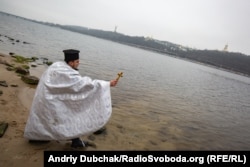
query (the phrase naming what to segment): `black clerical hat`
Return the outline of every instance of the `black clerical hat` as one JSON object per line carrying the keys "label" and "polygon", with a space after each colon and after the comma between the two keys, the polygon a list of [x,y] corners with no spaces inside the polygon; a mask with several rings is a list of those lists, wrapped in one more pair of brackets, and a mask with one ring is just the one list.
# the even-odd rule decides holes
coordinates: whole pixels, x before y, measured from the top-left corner
{"label": "black clerical hat", "polygon": [[81,51],[72,49],[66,49],[68,50],[63,50],[65,58],[66,63],[67,62],[79,59],[79,52]]}

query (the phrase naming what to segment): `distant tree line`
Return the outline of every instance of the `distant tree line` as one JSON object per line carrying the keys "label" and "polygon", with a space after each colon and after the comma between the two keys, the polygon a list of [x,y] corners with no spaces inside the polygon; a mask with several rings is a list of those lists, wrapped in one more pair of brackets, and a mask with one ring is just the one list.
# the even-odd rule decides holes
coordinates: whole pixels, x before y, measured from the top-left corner
{"label": "distant tree line", "polygon": [[245,55],[241,53],[229,52],[214,50],[199,50],[186,48],[176,44],[170,43],[172,42],[154,40],[136,36],[134,37],[125,35],[115,32],[107,31],[92,29],[76,26],[62,26],[61,24],[60,28],[84,34],[117,42],[145,49],[155,51],[161,53],[186,59],[199,62],[232,71],[240,73],[245,75],[250,76],[250,56]]}
{"label": "distant tree line", "polygon": [[190,50],[185,52],[181,51],[178,52],[179,57],[180,57],[192,60],[210,65],[236,72],[244,74],[250,76],[250,57],[240,53],[228,52],[219,51],[215,50]]}
{"label": "distant tree line", "polygon": [[169,43],[168,41],[168,45],[157,42],[153,40],[149,39],[143,37],[135,36],[134,37],[130,36],[115,32],[110,31],[106,31],[93,29],[89,29],[84,27],[74,26],[61,26],[63,25],[59,26],[63,29],[69,30],[71,31],[80,33],[93,36],[96,37],[109,40],[116,42],[122,43],[139,47],[143,48],[147,48],[152,50],[156,50],[168,52],[170,49],[170,47],[176,47],[177,45]]}
{"label": "distant tree line", "polygon": [[[106,31],[94,29],[90,29],[85,27],[78,26],[64,25],[55,24],[46,22],[42,22],[28,19],[13,15],[14,16],[23,19],[46,25],[56,27],[63,29],[88,35],[121,43],[157,52],[168,55],[182,58],[203,63],[236,72],[249,76],[250,76],[250,56],[240,53],[219,51],[215,50],[200,50],[192,49],[185,47],[166,41],[159,41],[159,40],[142,37],[134,36],[130,36],[115,32],[110,31]],[[10,15],[12,14],[7,14]]]}

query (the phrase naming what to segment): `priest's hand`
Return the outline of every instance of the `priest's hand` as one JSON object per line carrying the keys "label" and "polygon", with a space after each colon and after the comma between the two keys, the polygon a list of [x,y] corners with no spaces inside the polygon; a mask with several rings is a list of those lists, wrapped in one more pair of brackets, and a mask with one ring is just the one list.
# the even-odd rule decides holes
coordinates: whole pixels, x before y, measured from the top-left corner
{"label": "priest's hand", "polygon": [[117,85],[118,81],[119,80],[111,80],[110,82],[110,86],[114,87],[115,86]]}

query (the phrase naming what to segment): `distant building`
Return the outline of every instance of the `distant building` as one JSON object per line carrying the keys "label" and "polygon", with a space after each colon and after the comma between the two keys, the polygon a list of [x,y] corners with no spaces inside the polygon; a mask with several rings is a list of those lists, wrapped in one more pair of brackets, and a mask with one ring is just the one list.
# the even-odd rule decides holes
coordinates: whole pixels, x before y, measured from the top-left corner
{"label": "distant building", "polygon": [[228,50],[228,44],[226,44],[223,50],[225,52],[229,51]]}
{"label": "distant building", "polygon": [[145,39],[146,41],[153,40],[154,40],[152,36],[151,37],[147,36]]}
{"label": "distant building", "polygon": [[117,26],[115,26],[115,29],[114,31],[116,34],[117,30]]}

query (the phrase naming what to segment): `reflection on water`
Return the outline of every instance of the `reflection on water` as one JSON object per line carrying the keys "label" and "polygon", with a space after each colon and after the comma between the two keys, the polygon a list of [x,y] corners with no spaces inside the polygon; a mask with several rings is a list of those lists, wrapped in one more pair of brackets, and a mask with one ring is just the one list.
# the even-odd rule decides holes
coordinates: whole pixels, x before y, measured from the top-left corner
{"label": "reflection on water", "polygon": [[63,59],[62,50],[70,48],[79,49],[81,60],[80,71],[82,75],[87,75],[93,78],[108,80],[115,78],[118,72],[122,71],[125,75],[120,80],[118,86],[112,89],[113,114],[112,121],[120,124],[127,129],[125,134],[131,138],[131,141],[145,142],[145,148],[152,149],[164,149],[205,150],[250,150],[250,144],[250,79],[245,77],[197,64],[155,53],[119,44],[108,41],[37,24],[15,18],[0,15],[1,22],[0,33],[30,42],[30,45],[9,44],[5,41],[0,46],[0,51],[8,52],[12,51],[24,55],[31,56],[46,57],[50,60],[55,61]]}

